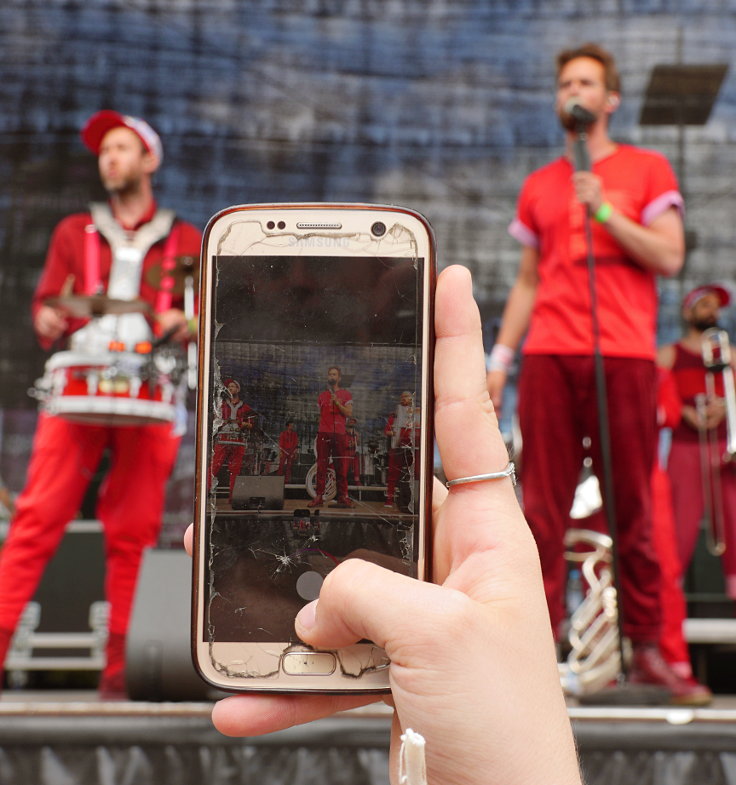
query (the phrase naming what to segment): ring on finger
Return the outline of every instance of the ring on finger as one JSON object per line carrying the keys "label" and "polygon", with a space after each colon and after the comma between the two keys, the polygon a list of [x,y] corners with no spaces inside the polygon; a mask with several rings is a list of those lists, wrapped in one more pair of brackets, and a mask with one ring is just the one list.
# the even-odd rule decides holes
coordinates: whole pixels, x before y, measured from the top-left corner
{"label": "ring on finger", "polygon": [[516,473],[514,463],[510,461],[502,471],[475,475],[448,480],[445,484],[448,489],[456,485],[472,483],[492,480],[503,479],[507,477],[511,478],[513,486],[516,486]]}

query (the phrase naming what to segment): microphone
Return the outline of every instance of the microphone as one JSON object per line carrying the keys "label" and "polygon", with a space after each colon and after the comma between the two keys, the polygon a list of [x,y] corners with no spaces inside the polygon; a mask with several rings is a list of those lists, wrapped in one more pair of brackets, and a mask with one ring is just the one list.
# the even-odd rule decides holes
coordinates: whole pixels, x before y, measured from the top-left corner
{"label": "microphone", "polygon": [[574,120],[574,129],[576,133],[576,137],[574,141],[572,149],[575,171],[590,171],[591,167],[590,157],[586,140],[587,135],[586,132],[588,127],[596,120],[596,116],[581,105],[577,97],[572,97],[564,104],[564,113]]}
{"label": "microphone", "polygon": [[575,120],[577,131],[586,128],[595,122],[597,116],[581,105],[578,97],[572,97],[564,104],[564,112],[569,116]]}

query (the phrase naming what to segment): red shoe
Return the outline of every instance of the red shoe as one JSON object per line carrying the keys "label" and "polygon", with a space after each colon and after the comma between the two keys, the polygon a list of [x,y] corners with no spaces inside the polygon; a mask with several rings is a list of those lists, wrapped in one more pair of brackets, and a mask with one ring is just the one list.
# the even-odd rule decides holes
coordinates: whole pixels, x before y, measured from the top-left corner
{"label": "red shoe", "polygon": [[634,644],[632,664],[629,674],[629,681],[633,684],[649,684],[664,687],[671,692],[670,704],[680,706],[705,706],[710,704],[713,696],[710,690],[691,677],[685,678],[677,674],[663,658],[657,645],[653,643],[641,644]]}
{"label": "red shoe", "polygon": [[341,497],[337,499],[334,506],[344,508],[353,508],[356,506],[353,500],[346,496],[347,497]]}
{"label": "red shoe", "polygon": [[317,496],[311,501],[307,504],[307,507],[312,508],[318,507],[322,506],[324,502],[322,497],[321,496]]}

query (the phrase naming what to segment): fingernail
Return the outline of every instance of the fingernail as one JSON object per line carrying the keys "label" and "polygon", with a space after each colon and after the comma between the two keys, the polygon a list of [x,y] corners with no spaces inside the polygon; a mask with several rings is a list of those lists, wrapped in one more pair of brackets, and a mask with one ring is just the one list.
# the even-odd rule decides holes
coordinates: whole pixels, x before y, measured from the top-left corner
{"label": "fingernail", "polygon": [[298,613],[296,617],[296,620],[301,627],[306,630],[312,629],[316,623],[316,613],[318,600],[314,600],[302,608]]}

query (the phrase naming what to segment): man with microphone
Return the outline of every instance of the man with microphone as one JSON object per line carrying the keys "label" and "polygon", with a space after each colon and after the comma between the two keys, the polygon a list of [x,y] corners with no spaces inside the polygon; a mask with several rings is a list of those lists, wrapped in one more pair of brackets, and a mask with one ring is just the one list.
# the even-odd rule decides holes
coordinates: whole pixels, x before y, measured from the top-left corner
{"label": "man with microphone", "polygon": [[356,505],[348,496],[348,456],[346,426],[347,419],[352,416],[352,394],[340,387],[341,371],[338,366],[332,366],[328,369],[327,380],[327,388],[318,395],[318,404],[320,415],[316,444],[317,459],[316,496],[307,506],[312,507],[321,507],[324,502],[323,497],[325,489],[328,464],[331,456],[336,476],[337,490],[336,507],[351,508]]}
{"label": "man with microphone", "polygon": [[[498,408],[514,354],[526,334],[517,405],[523,441],[522,482],[525,514],[539,546],[551,618],[556,634],[563,620],[566,571],[563,542],[587,439],[600,480],[602,459],[596,392],[594,353],[602,355],[608,398],[612,487],[615,501],[624,631],[634,644],[630,681],[667,687],[677,703],[688,703],[699,687],[677,677],[663,661],[656,644],[660,626],[659,569],[652,543],[650,478],[657,442],[655,343],[657,302],[656,275],[676,275],[684,260],[682,200],[674,173],[663,155],[614,142],[609,135],[608,122],[620,103],[620,80],[613,56],[595,43],[560,52],[557,58],[556,111],[566,135],[566,154],[531,174],[522,187],[515,219],[508,230],[523,246],[518,274],[506,304],[497,341],[487,360],[489,393]],[[595,271],[595,301],[591,295],[588,269],[589,247]],[[593,317],[598,323],[598,338],[594,341]]]}

